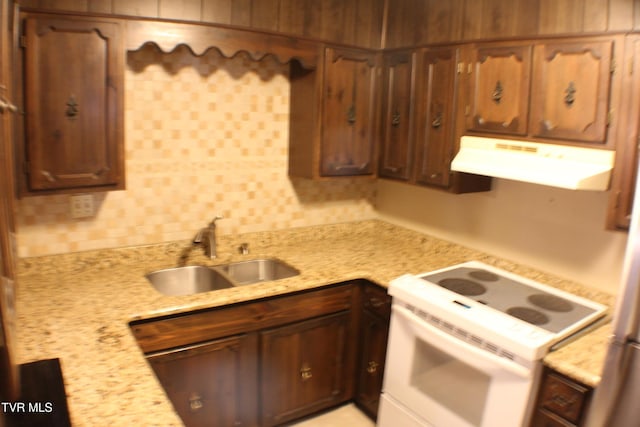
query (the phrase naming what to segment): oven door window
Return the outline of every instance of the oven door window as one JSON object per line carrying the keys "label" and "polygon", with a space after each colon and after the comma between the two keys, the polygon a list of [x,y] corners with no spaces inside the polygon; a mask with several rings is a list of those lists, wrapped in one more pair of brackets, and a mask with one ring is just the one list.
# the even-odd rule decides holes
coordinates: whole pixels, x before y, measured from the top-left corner
{"label": "oven door window", "polygon": [[416,339],[410,379],[410,385],[424,395],[455,413],[473,426],[481,425],[484,410],[492,379],[490,376],[462,361],[420,340]]}

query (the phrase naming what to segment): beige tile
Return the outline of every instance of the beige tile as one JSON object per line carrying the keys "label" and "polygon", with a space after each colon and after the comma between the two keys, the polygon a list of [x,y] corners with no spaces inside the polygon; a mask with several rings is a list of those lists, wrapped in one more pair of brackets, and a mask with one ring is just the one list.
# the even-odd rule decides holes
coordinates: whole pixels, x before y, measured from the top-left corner
{"label": "beige tile", "polygon": [[297,427],[374,427],[375,423],[363,413],[353,404],[348,404],[315,417],[290,425]]}
{"label": "beige tile", "polygon": [[18,255],[23,257],[134,244],[144,244],[189,238],[216,214],[223,214],[227,219],[219,224],[219,234],[230,234],[315,225],[374,218],[373,200],[375,193],[374,180],[339,179],[335,182],[323,183],[289,179],[287,174],[288,152],[289,94],[288,66],[267,58],[257,63],[241,55],[228,60],[213,50],[198,58],[183,47],[166,54],[151,45],[128,54],[125,78],[125,141],[127,190],[96,194],[97,216],[85,219],[71,219],[68,213],[69,195],[25,197],[17,203]]}

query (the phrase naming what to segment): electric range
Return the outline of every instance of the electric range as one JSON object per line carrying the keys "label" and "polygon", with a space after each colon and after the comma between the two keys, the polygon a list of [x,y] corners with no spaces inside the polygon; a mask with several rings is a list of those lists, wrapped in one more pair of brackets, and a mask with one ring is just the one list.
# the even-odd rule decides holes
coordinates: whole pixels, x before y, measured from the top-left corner
{"label": "electric range", "polygon": [[388,289],[395,302],[403,305],[423,319],[443,330],[484,349],[512,359],[527,361],[539,360],[547,354],[552,346],[604,318],[608,309],[606,306],[564,291],[477,261],[470,261],[423,274],[402,276],[392,281]]}

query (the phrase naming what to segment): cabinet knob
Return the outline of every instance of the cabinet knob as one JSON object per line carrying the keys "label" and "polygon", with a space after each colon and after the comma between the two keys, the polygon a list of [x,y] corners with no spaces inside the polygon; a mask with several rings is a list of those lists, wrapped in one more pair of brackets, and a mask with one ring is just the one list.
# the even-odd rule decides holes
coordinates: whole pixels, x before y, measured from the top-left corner
{"label": "cabinet knob", "polygon": [[306,364],[304,364],[300,370],[301,379],[304,381],[306,381],[313,377],[312,376],[311,368]]}
{"label": "cabinet knob", "polygon": [[0,113],[9,112],[13,113],[17,113],[18,109],[17,107],[7,100],[3,98],[0,98]]}
{"label": "cabinet knob", "polygon": [[191,411],[194,412],[199,410],[202,409],[203,405],[202,397],[197,393],[196,392],[192,392],[189,397],[189,406]]}
{"label": "cabinet knob", "polygon": [[352,105],[348,110],[347,113],[347,122],[351,125],[355,124],[356,120],[356,111],[355,106]]}
{"label": "cabinet knob", "polygon": [[438,113],[435,117],[432,122],[432,127],[435,129],[439,128],[442,124],[442,113]]}
{"label": "cabinet knob", "polygon": [[399,111],[398,112],[397,108],[392,117],[391,123],[393,127],[398,127],[400,124],[400,119],[401,117]]}
{"label": "cabinet knob", "polygon": [[377,372],[377,369],[379,365],[377,362],[373,361],[369,361],[367,367],[367,371],[369,374],[373,374]]}
{"label": "cabinet knob", "polygon": [[565,89],[564,94],[565,92],[564,101],[567,107],[571,107],[574,103],[576,99],[575,95],[577,91],[575,87],[574,81],[570,81],[568,85],[567,89]]}
{"label": "cabinet knob", "polygon": [[70,119],[75,119],[79,113],[79,105],[76,100],[74,95],[72,94],[66,104],[67,108],[66,107],[65,115]]}
{"label": "cabinet knob", "polygon": [[500,81],[501,80],[498,80],[494,89],[491,97],[493,101],[497,104],[499,104],[500,103],[503,96],[503,87]]}

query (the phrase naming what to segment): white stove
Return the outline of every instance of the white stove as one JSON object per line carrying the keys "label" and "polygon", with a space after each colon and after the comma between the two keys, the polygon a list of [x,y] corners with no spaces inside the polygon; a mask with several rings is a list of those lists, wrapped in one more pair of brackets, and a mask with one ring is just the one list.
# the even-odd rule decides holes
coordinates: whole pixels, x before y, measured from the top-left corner
{"label": "white stove", "polygon": [[393,296],[392,312],[385,374],[378,425],[382,427],[400,426],[423,427],[513,427],[528,424],[542,367],[541,359],[557,344],[603,318],[607,310],[606,306],[477,261],[472,261],[417,275],[404,275],[390,282],[389,294]]}
{"label": "white stove", "polygon": [[453,330],[455,334],[481,346],[528,360],[538,360],[545,356],[552,345],[568,337],[600,319],[606,314],[607,307],[603,305],[477,261],[472,261],[417,275],[404,275],[392,281],[388,293],[412,307],[414,312],[441,328]]}

